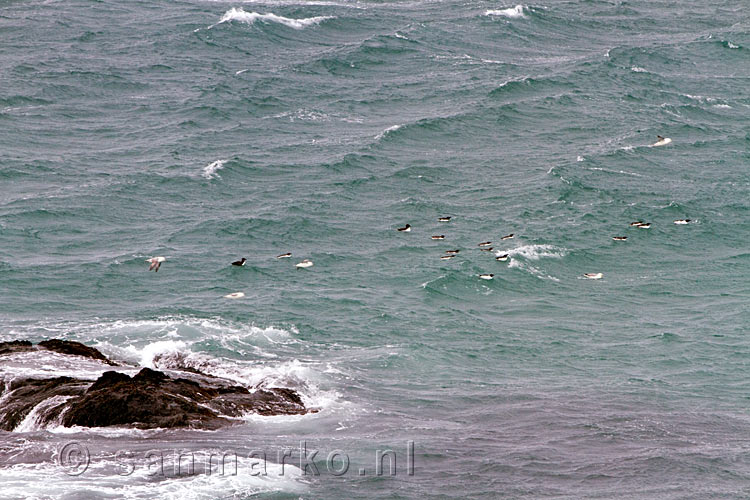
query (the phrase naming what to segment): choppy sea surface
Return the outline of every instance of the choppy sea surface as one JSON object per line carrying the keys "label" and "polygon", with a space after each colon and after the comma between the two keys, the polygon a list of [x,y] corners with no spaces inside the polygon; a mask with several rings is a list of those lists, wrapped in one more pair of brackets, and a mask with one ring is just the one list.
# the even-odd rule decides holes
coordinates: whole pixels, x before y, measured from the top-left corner
{"label": "choppy sea surface", "polygon": [[[39,428],[29,419],[14,432],[0,432],[0,498],[340,498],[747,498],[750,493],[750,22],[746,1],[550,1],[520,5],[482,0],[404,1],[4,0],[0,13],[0,340],[64,338],[83,342],[134,366],[188,366],[245,383],[295,388],[318,413],[294,417],[249,417],[222,431]],[[97,378],[100,366],[64,366],[52,358],[49,364],[2,368],[5,378],[39,372]],[[60,449],[72,442],[86,447],[91,465],[77,476],[59,463]],[[237,453],[237,475],[199,466],[208,453]],[[192,452],[199,463],[193,474],[173,473],[175,452]],[[312,452],[319,475],[299,463],[300,441]],[[267,474],[255,475],[253,450],[267,454]],[[166,256],[158,273],[148,272],[145,258]],[[159,474],[149,450],[166,456],[165,474]],[[377,451],[387,454],[381,476],[376,473]],[[307,257],[315,266],[297,271],[293,265]],[[244,255],[249,263],[240,269],[227,265]],[[653,224],[649,230],[628,226],[639,219]],[[461,249],[457,258],[440,260],[448,249]],[[652,148],[658,134],[673,142]],[[583,274],[602,272],[602,280],[583,279]],[[283,468],[278,454],[294,450]],[[241,300],[224,299],[231,292],[245,292]],[[492,241],[492,252],[479,251],[483,241]]]}

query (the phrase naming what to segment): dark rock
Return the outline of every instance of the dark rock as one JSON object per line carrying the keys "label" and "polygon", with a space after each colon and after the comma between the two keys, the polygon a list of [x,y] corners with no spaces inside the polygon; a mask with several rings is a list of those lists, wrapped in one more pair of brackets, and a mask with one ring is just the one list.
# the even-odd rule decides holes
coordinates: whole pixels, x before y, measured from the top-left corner
{"label": "dark rock", "polygon": [[[67,377],[59,377],[51,379],[42,380],[34,379],[24,379],[12,381],[7,389],[10,393],[4,397],[3,404],[0,408],[0,429],[10,431],[14,430],[36,406],[56,396],[75,396],[83,394],[90,382],[83,381]],[[53,422],[64,408],[66,402],[60,402],[60,404],[46,409],[44,414],[38,416],[46,422]]]}
{"label": "dark rock", "polygon": [[25,341],[16,341],[0,342],[0,354],[5,354],[17,352],[21,352],[28,351],[32,350],[32,342],[23,340]]}
{"label": "dark rock", "polygon": [[111,361],[98,350],[78,342],[55,339],[42,341],[38,345],[39,347],[48,350],[65,354],[82,356],[102,361],[110,365],[116,366],[116,363]]}
{"label": "dark rock", "polygon": [[[194,372],[180,372],[180,377],[174,378],[165,373],[144,367],[134,377],[118,371],[106,371],[94,382],[65,377],[41,380],[35,379],[16,379],[6,383],[0,407],[0,430],[13,431],[33,411],[33,417],[38,426],[54,423],[68,427],[75,425],[93,427],[114,426],[130,426],[140,428],[161,428],[184,427],[206,429],[214,429],[234,423],[231,417],[238,417],[248,413],[267,415],[303,414],[308,412],[298,394],[291,389],[277,388],[267,389],[242,387],[229,380]],[[0,354],[45,349],[72,355],[83,356],[114,364],[97,350],[76,342],[57,340],[42,341],[37,348],[26,341],[0,343]]]}
{"label": "dark rock", "polygon": [[63,416],[62,424],[69,427],[74,425],[96,427],[116,425],[131,425],[142,428],[192,427],[206,429],[214,429],[231,422],[225,417],[235,417],[252,412],[265,415],[288,414],[302,414],[307,412],[298,395],[289,389],[258,390],[252,393],[242,386],[223,386],[219,388],[203,385],[197,381],[180,378],[174,379],[161,372],[145,368],[131,378],[119,372],[105,372],[81,397],[71,401],[68,409]]}

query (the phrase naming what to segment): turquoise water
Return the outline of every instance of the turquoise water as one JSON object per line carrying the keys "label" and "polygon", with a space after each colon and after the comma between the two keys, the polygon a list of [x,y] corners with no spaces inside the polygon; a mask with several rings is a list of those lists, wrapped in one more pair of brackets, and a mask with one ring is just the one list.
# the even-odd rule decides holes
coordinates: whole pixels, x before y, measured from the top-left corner
{"label": "turquoise water", "polygon": [[[742,498],[750,495],[750,425],[748,395],[750,266],[750,22],[744,2],[558,1],[519,6],[482,1],[130,1],[4,1],[0,11],[0,340],[66,338],[94,345],[113,358],[163,368],[184,364],[248,383],[264,382],[298,389],[321,412],[300,418],[255,418],[218,433],[168,431],[140,434],[37,429],[0,435],[0,470],[8,498],[153,498],[248,498]],[[300,439],[316,450],[321,474],[231,478],[118,476],[112,463],[115,450],[183,449],[266,450],[273,464],[280,449],[299,446]],[[70,439],[87,443],[95,467],[74,478],[61,473],[52,452]],[[338,478],[326,472],[325,455],[339,448],[351,457],[351,470]],[[374,475],[374,451],[397,450],[397,475]],[[158,273],[148,273],[146,259],[157,254],[167,258]],[[405,468],[407,442],[414,441],[414,475]],[[673,139],[668,146],[651,147],[658,134]],[[449,248],[462,250],[452,261],[438,258]],[[294,264],[307,257],[315,266],[295,271]],[[649,230],[629,227],[636,219],[653,223]],[[227,265],[244,255],[249,261],[242,269]],[[480,252],[477,243],[490,240],[494,252]],[[47,472],[57,478],[54,486],[38,482]],[[583,273],[599,273],[602,280],[582,280]],[[241,290],[241,301],[222,298]],[[409,234],[394,230],[409,222]]]}

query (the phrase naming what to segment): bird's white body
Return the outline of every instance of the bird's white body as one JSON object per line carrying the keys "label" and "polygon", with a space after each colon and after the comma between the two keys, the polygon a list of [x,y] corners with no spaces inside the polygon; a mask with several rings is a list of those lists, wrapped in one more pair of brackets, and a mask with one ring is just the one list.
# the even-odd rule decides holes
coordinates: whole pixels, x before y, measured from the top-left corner
{"label": "bird's white body", "polygon": [[587,279],[593,279],[595,280],[602,279],[603,275],[603,273],[585,273],[583,276]]}
{"label": "bird's white body", "polygon": [[299,268],[308,268],[313,266],[313,262],[309,260],[306,259],[296,264],[296,267]]}
{"label": "bird's white body", "polygon": [[493,274],[480,274],[479,277],[480,279],[487,280],[491,280],[495,277],[494,276]]}
{"label": "bird's white body", "polygon": [[242,292],[235,292],[224,296],[225,298],[232,299],[237,299],[245,297],[245,294]]}
{"label": "bird's white body", "polygon": [[161,263],[165,262],[166,258],[162,256],[156,256],[158,257],[154,257],[147,259],[146,258],[146,262],[150,263],[149,271],[154,270],[156,273],[160,267]]}
{"label": "bird's white body", "polygon": [[670,144],[673,140],[670,138],[662,138],[650,146],[655,147],[664,146]]}

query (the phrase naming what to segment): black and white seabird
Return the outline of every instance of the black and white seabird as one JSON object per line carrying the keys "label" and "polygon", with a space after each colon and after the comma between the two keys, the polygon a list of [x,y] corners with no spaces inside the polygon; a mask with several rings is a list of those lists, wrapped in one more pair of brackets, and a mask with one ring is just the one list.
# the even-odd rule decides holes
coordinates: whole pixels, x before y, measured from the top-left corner
{"label": "black and white seabird", "polygon": [[433,240],[441,240],[445,239],[445,236],[443,235],[434,235],[430,238]]}
{"label": "black and white seabird", "polygon": [[487,242],[482,242],[477,245],[480,247],[490,246],[493,243],[490,241],[485,241]]}
{"label": "black and white seabird", "polygon": [[586,273],[582,276],[587,279],[592,279],[597,280],[602,278],[603,277],[603,273],[599,272],[600,273]]}
{"label": "black and white seabird", "polygon": [[243,257],[241,260],[232,262],[231,265],[234,266],[244,266],[246,262],[247,259]]}
{"label": "black and white seabird", "polygon": [[501,240],[505,240],[514,238],[514,234],[512,233],[502,237]]}
{"label": "black and white seabird", "polygon": [[498,261],[502,261],[503,262],[508,260],[509,256],[509,254],[504,254],[496,257],[497,262]]}
{"label": "black and white seabird", "polygon": [[494,278],[494,274],[488,273],[490,274],[482,274],[478,275],[480,279],[488,280],[492,280]]}
{"label": "black and white seabird", "polygon": [[162,256],[156,256],[158,257],[153,257],[145,261],[150,263],[149,271],[154,270],[154,272],[158,272],[159,269],[161,264],[162,263],[166,261],[166,258]]}
{"label": "black and white seabird", "polygon": [[398,228],[397,229],[398,231],[403,232],[409,232],[411,231],[411,227],[410,224],[406,224],[404,227]]}
{"label": "black and white seabird", "polygon": [[681,220],[676,220],[675,219],[674,224],[681,225],[689,224],[691,221],[691,219],[679,219]]}
{"label": "black and white seabird", "polygon": [[242,292],[233,292],[235,293],[231,293],[224,296],[224,298],[235,299],[237,299],[245,297],[245,294]]}
{"label": "black and white seabird", "polygon": [[631,227],[638,226],[644,223],[645,222],[638,220],[640,221],[636,221],[632,222],[629,224]]}
{"label": "black and white seabird", "polygon": [[651,145],[653,147],[663,146],[671,143],[673,139],[669,138],[666,138],[659,135],[657,135],[657,139],[659,140]]}
{"label": "black and white seabird", "polygon": [[611,238],[616,241],[625,241],[627,240],[627,236],[615,236]]}
{"label": "black and white seabird", "polygon": [[641,223],[642,224],[638,224],[636,227],[644,229],[648,229],[651,227],[651,223]]}
{"label": "black and white seabird", "polygon": [[292,255],[292,253],[290,252],[282,254],[276,256],[277,259],[288,258],[290,258]]}
{"label": "black and white seabird", "polygon": [[457,249],[455,250],[446,250],[445,252],[446,254],[450,254],[454,255],[459,253],[461,251]]}
{"label": "black and white seabird", "polygon": [[445,217],[441,217],[437,220],[440,222],[449,222],[451,219],[451,217],[449,216]]}
{"label": "black and white seabird", "polygon": [[307,259],[304,260],[296,264],[295,268],[308,268],[312,266],[313,266],[313,262],[311,260]]}
{"label": "black and white seabird", "polygon": [[489,252],[493,250],[493,247],[486,247],[484,248],[480,248],[481,251],[485,251]]}
{"label": "black and white seabird", "polygon": [[440,257],[442,261],[443,260],[449,260],[455,257],[457,255],[453,254],[448,254],[450,255],[444,255]]}

